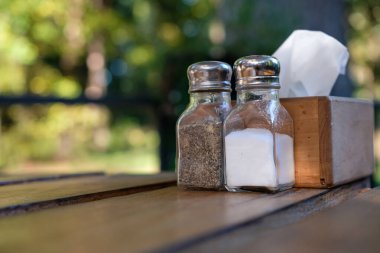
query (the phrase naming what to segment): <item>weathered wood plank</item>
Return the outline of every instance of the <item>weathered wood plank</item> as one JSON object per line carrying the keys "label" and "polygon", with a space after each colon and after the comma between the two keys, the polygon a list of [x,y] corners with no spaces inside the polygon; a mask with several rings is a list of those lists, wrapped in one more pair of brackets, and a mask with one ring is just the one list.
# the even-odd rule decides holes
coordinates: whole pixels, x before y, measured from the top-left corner
{"label": "weathered wood plank", "polygon": [[[281,211],[250,222],[245,223],[235,228],[208,237],[197,241],[197,243],[184,243],[180,244],[175,247],[169,247],[160,251],[163,252],[179,252],[183,253],[198,252],[258,252],[255,246],[261,238],[266,236],[272,239],[272,232],[281,229],[286,232],[289,225],[297,222],[307,217],[325,209],[335,206],[368,190],[370,185],[370,179],[361,181],[335,188],[325,194],[294,205]],[[276,246],[267,248],[264,247],[260,248],[264,252],[283,252],[283,246],[274,240],[269,240]],[[300,236],[297,234],[291,234],[288,239],[291,240]],[[303,251],[297,250],[293,252],[309,252],[309,249]],[[331,249],[324,252],[331,252]]]}
{"label": "weathered wood plank", "polygon": [[4,186],[18,184],[28,183],[33,182],[46,181],[59,180],[73,178],[85,177],[96,176],[102,176],[106,174],[102,172],[89,172],[91,173],[60,174],[26,174],[20,175],[4,174],[0,174],[0,186]]}
{"label": "weathered wood plank", "polygon": [[331,190],[321,189],[293,189],[276,194],[252,193],[204,192],[190,192],[178,191],[176,187],[169,187],[163,189],[75,205],[51,209],[26,215],[9,217],[0,220],[0,252],[14,251],[43,252],[103,252],[107,251],[118,252],[137,252],[164,249],[168,246],[183,243],[190,242],[195,238],[203,238],[221,231],[225,231],[260,218],[267,215],[313,198],[320,198]]}
{"label": "weathered wood plank", "polygon": [[175,184],[176,176],[172,173],[165,173],[156,175],[147,175],[143,176],[119,174],[102,176],[73,178],[62,180],[32,182],[27,184],[11,185],[4,187],[0,187],[0,216],[5,216],[52,207],[90,201],[129,194],[148,190],[157,189]]}
{"label": "weathered wood plank", "polygon": [[[264,234],[260,234],[255,240],[241,248],[243,251],[248,249],[253,252],[273,252],[281,249],[281,252],[339,252],[354,253],[358,252],[375,253],[379,252],[380,248],[380,242],[379,238],[380,230],[380,189],[378,188],[361,195],[357,198],[353,199],[331,209],[322,212],[290,226],[276,230],[268,236]],[[275,246],[273,242],[276,242]]]}

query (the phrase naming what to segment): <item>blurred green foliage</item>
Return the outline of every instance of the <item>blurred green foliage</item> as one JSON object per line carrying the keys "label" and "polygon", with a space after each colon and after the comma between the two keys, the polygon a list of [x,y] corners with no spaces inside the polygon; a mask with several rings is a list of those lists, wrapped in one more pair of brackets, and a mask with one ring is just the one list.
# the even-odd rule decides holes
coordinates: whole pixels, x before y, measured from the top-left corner
{"label": "blurred green foliage", "polygon": [[[348,46],[351,58],[349,67],[352,78],[356,85],[355,96],[357,97],[369,99],[379,102],[380,100],[380,19],[380,2],[372,0],[350,0],[348,20],[350,26],[349,33],[349,39]],[[375,180],[375,184],[380,185],[380,112],[378,109],[375,113],[376,125],[375,138],[374,142],[375,146],[375,156],[377,163],[374,180]]]}
{"label": "blurred green foliage", "polygon": [[[207,36],[208,21],[214,12],[215,6],[209,1],[148,1],[144,0],[134,1],[123,0],[113,1],[109,4],[100,0],[96,1],[88,0],[60,0],[56,1],[40,0],[5,0],[0,2],[0,54],[1,62],[0,73],[4,73],[0,87],[0,93],[5,94],[20,94],[29,93],[41,95],[54,95],[72,97],[79,95],[85,87],[86,73],[86,59],[91,42],[100,37],[103,44],[109,70],[113,72],[116,77],[121,76],[123,80],[122,84],[114,82],[110,90],[124,91],[129,94],[134,92],[141,93],[146,88],[150,89],[153,94],[159,90],[157,86],[163,64],[168,60],[165,56],[170,49],[171,54],[195,51],[205,52],[209,48]],[[123,73],[123,67],[127,69],[128,74]]]}
{"label": "blurred green foliage", "polygon": [[79,155],[84,152],[83,147],[88,146],[94,149],[101,149],[103,144],[99,141],[97,142],[93,135],[98,131],[106,126],[109,114],[106,109],[99,107],[92,108],[91,106],[72,106],[68,107],[60,104],[55,104],[51,106],[43,106],[37,105],[30,107],[15,105],[9,108],[6,112],[6,117],[13,121],[9,128],[4,127],[1,141],[2,145],[2,163],[16,162],[21,159],[30,159],[47,160],[53,157],[60,158],[67,158],[74,154]]}
{"label": "blurred green foliage", "polygon": [[[98,105],[66,106],[61,104],[28,106],[14,105],[0,108],[0,168],[15,168],[23,161],[71,161],[79,170],[85,166],[77,161],[85,162],[95,168],[126,167],[136,171],[139,166],[146,172],[157,170],[159,165],[158,148],[159,142],[170,153],[168,168],[173,168],[175,149],[174,125],[176,117],[181,113],[188,102],[186,68],[193,62],[205,60],[221,60],[231,64],[239,57],[250,54],[271,54],[301,21],[303,14],[284,3],[272,1],[171,0],[0,0],[0,95],[12,96],[19,95],[57,96],[67,98],[82,96],[139,96],[160,102],[160,107],[147,110],[132,106],[127,108],[115,107],[110,108]],[[380,6],[377,0],[350,0],[345,2],[348,10],[348,46],[351,53],[350,71],[357,88],[354,95],[378,100],[380,95],[380,25]],[[376,144],[380,149],[380,138],[378,133]],[[158,128],[164,136],[159,141]],[[91,93],[94,84],[98,93]],[[293,4],[298,1],[287,1]]]}
{"label": "blurred green foliage", "polygon": [[349,32],[349,40],[348,45],[351,58],[350,67],[350,71],[352,78],[357,85],[355,95],[359,97],[372,99],[378,101],[380,100],[380,16],[380,2],[371,0],[350,0],[350,12],[348,19],[350,27]]}
{"label": "blurred green foliage", "polygon": [[[188,59],[184,66],[207,55],[212,43],[208,38],[208,29],[209,23],[215,12],[216,5],[214,1],[176,1],[118,0],[114,1],[90,0],[2,0],[0,4],[0,95],[25,95],[54,96],[72,98],[85,94],[90,82],[91,76],[90,70],[91,64],[102,69],[96,74],[104,74],[103,87],[110,94],[133,96],[140,95],[147,96],[154,99],[179,101],[186,89],[172,92],[167,81],[172,79],[172,74],[179,76],[184,74],[185,68],[173,73],[173,66],[177,66],[182,54],[197,55],[198,59]],[[56,104],[49,106],[36,105],[32,106],[15,105],[0,109],[1,116],[0,153],[0,167],[13,167],[23,161],[76,160],[91,157],[95,160],[105,155],[120,154],[128,158],[128,153],[140,154],[139,162],[150,161],[150,167],[158,169],[158,159],[150,159],[158,156],[158,139],[157,126],[152,116],[144,112],[139,115],[129,116],[124,113],[124,108],[108,108],[94,105],[72,106]],[[124,165],[127,169],[133,159],[126,159]],[[92,47],[96,47],[95,56],[91,59]]]}

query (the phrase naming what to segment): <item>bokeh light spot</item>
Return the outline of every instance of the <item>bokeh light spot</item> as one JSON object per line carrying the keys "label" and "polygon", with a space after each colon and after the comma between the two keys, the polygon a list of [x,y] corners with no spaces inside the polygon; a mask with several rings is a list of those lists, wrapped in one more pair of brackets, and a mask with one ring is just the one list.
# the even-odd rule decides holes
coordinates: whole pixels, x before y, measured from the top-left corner
{"label": "bokeh light spot", "polygon": [[357,11],[357,12],[352,13],[349,17],[349,22],[353,28],[354,28],[357,30],[361,30],[365,28],[368,24],[368,22],[366,18],[366,15],[362,12]]}
{"label": "bokeh light spot", "polygon": [[161,39],[171,45],[175,45],[179,44],[181,37],[181,31],[177,25],[172,23],[164,23],[160,26],[159,30],[159,34],[158,34]]}
{"label": "bokeh light spot", "polygon": [[212,43],[218,45],[223,43],[226,35],[224,25],[221,21],[217,20],[215,20],[211,22],[209,28],[209,37]]}
{"label": "bokeh light spot", "polygon": [[128,52],[127,56],[128,62],[130,62],[132,64],[137,66],[146,64],[153,59],[154,54],[154,50],[149,46],[137,46]]}

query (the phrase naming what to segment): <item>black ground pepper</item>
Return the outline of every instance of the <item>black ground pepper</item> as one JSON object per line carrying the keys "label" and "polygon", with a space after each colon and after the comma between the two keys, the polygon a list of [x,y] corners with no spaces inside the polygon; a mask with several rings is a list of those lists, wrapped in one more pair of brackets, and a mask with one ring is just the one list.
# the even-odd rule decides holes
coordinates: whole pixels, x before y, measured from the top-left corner
{"label": "black ground pepper", "polygon": [[179,158],[178,182],[178,186],[183,189],[202,189],[223,190],[224,180],[224,162],[223,139],[223,126],[222,122],[213,123],[196,124],[180,126],[178,130],[180,159]]}

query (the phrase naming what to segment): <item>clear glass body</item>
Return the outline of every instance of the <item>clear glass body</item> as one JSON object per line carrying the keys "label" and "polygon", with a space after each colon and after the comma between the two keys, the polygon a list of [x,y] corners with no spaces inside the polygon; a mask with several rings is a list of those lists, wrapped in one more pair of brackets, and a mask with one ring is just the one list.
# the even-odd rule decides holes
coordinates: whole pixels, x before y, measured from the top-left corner
{"label": "clear glass body", "polygon": [[223,128],[223,123],[227,115],[231,109],[230,92],[195,92],[190,94],[190,103],[177,121],[176,131],[177,145],[176,167],[177,175],[177,184],[180,189],[203,190],[224,190],[224,161]]}
{"label": "clear glass body", "polygon": [[291,188],[294,184],[294,157],[293,140],[294,134],[292,119],[284,107],[280,104],[279,100],[278,89],[251,89],[238,91],[237,98],[237,105],[231,112],[226,119],[224,124],[225,146],[225,186],[228,191],[239,191],[254,190],[275,192]]}

